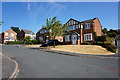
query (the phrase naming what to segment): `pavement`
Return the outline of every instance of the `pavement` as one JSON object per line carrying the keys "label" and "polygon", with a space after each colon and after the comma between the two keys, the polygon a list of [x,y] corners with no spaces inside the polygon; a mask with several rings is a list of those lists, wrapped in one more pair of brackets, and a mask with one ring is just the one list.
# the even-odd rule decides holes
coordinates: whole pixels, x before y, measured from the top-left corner
{"label": "pavement", "polygon": [[15,67],[15,63],[4,56],[3,55],[1,61],[2,59],[2,78],[9,78],[12,74],[14,71]]}
{"label": "pavement", "polygon": [[[41,49],[41,50],[27,48],[14,46],[10,46],[4,45],[2,49],[3,49],[3,53],[9,57],[13,57],[17,61],[20,71],[18,74],[17,78],[118,78],[118,58],[112,57],[113,58],[91,57],[89,56],[85,57],[81,56],[66,55],[56,54],[52,52],[49,51],[47,52]],[[86,56],[85,54],[84,56]]]}

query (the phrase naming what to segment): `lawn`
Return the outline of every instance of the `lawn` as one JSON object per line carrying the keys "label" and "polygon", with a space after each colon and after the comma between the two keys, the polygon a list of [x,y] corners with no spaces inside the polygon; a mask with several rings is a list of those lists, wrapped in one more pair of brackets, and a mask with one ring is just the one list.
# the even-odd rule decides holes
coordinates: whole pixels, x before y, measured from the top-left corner
{"label": "lawn", "polygon": [[96,45],[63,45],[61,46],[56,46],[55,48],[51,47],[48,48],[51,50],[55,50],[59,51],[72,52],[76,53],[89,54],[102,55],[111,55],[116,53],[113,53],[100,46]]}

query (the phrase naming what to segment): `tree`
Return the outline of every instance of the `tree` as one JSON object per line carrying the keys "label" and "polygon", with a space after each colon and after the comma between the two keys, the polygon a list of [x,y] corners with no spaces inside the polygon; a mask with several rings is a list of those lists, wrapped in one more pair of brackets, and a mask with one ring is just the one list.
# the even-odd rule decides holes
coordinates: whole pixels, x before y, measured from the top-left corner
{"label": "tree", "polygon": [[46,26],[42,25],[43,28],[47,31],[49,32],[46,32],[46,35],[49,36],[50,39],[55,39],[57,37],[55,36],[60,36],[64,35],[67,31],[68,27],[67,29],[67,26],[63,25],[62,24],[59,20],[56,20],[57,17],[56,16],[51,19],[51,18],[48,19],[47,17]]}
{"label": "tree", "polygon": [[116,33],[114,32],[106,34],[110,37],[114,37],[115,38],[116,37]]}
{"label": "tree", "polygon": [[11,29],[17,33],[17,39],[19,39],[19,35],[20,31],[19,27],[11,27]]}
{"label": "tree", "polygon": [[102,29],[102,31],[105,35],[108,31],[107,28],[103,28],[105,29]]}
{"label": "tree", "polygon": [[28,36],[24,38],[24,43],[27,44],[32,44],[32,41],[30,40],[30,36]]}
{"label": "tree", "polygon": [[[54,39],[58,36],[60,36],[64,35],[67,31],[68,27],[67,29],[67,26],[62,24],[61,21],[55,19],[58,18],[56,16],[54,17],[51,19],[52,18],[47,18],[46,25],[47,26],[42,25],[42,26],[47,32],[46,31],[46,36],[49,36],[49,39]],[[55,41],[54,43],[54,48],[55,46]]]}

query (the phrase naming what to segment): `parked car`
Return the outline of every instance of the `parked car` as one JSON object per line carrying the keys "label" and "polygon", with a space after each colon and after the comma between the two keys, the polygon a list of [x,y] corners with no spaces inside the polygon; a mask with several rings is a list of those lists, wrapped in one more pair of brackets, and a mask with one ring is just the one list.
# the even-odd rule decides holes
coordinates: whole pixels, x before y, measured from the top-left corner
{"label": "parked car", "polygon": [[59,45],[63,45],[63,42],[60,42],[56,39],[52,39],[54,40],[49,40],[45,43],[41,43],[43,44],[39,47],[45,47],[50,46],[54,46],[55,43],[55,46]]}

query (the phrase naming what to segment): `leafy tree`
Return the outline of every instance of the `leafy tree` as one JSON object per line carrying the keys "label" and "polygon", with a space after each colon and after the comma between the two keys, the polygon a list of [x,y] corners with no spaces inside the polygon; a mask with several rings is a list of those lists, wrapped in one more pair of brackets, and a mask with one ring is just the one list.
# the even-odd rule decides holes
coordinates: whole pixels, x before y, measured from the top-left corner
{"label": "leafy tree", "polygon": [[19,35],[20,31],[19,27],[11,27],[11,29],[17,33],[17,39],[19,39]]}
{"label": "leafy tree", "polygon": [[105,35],[108,31],[107,28],[103,28],[105,29],[102,29],[102,31]]}
{"label": "leafy tree", "polygon": [[27,44],[32,44],[32,41],[30,40],[30,36],[28,36],[24,38],[24,43]]}
{"label": "leafy tree", "polygon": [[116,37],[116,33],[114,32],[112,33],[108,33],[106,34],[110,37],[114,37],[115,38]]}
{"label": "leafy tree", "polygon": [[60,36],[64,35],[67,31],[68,27],[67,29],[67,26],[63,25],[62,24],[59,20],[56,20],[57,17],[56,16],[54,17],[51,19],[52,18],[47,18],[46,25],[47,26],[42,25],[43,28],[49,32],[46,32],[46,35],[49,36],[50,39],[55,39],[56,36]]}

